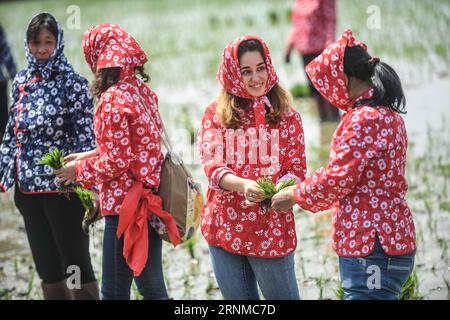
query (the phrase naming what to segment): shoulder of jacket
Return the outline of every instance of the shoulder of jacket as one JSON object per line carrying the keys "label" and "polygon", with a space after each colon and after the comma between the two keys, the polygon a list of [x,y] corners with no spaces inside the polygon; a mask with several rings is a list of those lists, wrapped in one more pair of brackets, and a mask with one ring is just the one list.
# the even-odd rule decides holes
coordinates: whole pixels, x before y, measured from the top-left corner
{"label": "shoulder of jacket", "polygon": [[68,79],[72,80],[75,83],[79,83],[83,84],[88,85],[88,81],[85,77],[74,71],[70,72],[68,72],[63,75]]}
{"label": "shoulder of jacket", "polygon": [[360,123],[375,121],[382,119],[386,114],[386,112],[385,108],[381,107],[373,106],[367,106],[363,105],[353,109],[349,111],[346,120],[350,122],[362,122]]}
{"label": "shoulder of jacket", "polygon": [[290,106],[288,110],[282,114],[282,119],[284,119],[289,123],[293,121],[300,121],[301,123],[301,116],[299,112],[291,106]]}
{"label": "shoulder of jacket", "polygon": [[13,84],[17,84],[18,83],[22,84],[24,82],[27,69],[23,69],[23,70],[18,71],[15,76],[13,80]]}

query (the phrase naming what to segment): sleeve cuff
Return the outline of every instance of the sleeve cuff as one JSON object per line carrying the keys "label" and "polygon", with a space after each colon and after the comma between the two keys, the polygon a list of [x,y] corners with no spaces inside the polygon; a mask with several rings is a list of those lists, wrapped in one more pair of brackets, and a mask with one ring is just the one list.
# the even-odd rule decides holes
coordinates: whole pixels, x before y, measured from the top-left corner
{"label": "sleeve cuff", "polygon": [[276,185],[278,185],[278,183],[286,181],[291,179],[295,179],[296,180],[296,184],[300,184],[302,181],[301,179],[294,174],[290,173],[288,173],[284,175],[277,180]]}
{"label": "sleeve cuff", "polygon": [[76,182],[82,187],[85,188],[89,188],[91,187],[89,184],[89,186],[84,183],[83,170],[83,165],[85,160],[76,160],[74,170],[75,168],[75,178]]}
{"label": "sleeve cuff", "polygon": [[235,174],[235,172],[229,168],[225,167],[221,167],[221,168],[216,169],[211,176],[210,183],[210,187],[215,191],[221,193],[226,193],[231,192],[221,187],[220,186],[220,182],[223,177],[227,174],[232,173],[230,174]]}

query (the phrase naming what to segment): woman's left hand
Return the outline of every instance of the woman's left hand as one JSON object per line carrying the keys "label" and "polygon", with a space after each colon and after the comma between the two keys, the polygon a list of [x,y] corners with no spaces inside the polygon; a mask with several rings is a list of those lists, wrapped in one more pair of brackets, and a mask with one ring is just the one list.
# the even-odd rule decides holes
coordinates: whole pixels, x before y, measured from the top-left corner
{"label": "woman's left hand", "polygon": [[65,164],[63,168],[54,171],[54,172],[58,178],[61,183],[64,183],[66,186],[75,181],[76,177],[75,166],[75,161],[70,161]]}
{"label": "woman's left hand", "polygon": [[284,189],[278,193],[273,196],[271,202],[272,202],[271,209],[272,209],[277,212],[286,212],[292,208],[295,204],[296,203],[295,198],[294,191],[296,187],[297,186],[291,186]]}

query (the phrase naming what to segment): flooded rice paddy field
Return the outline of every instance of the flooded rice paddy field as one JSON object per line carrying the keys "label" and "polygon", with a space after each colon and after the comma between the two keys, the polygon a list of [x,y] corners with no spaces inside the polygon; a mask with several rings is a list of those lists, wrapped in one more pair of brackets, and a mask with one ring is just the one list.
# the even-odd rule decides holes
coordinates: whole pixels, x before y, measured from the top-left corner
{"label": "flooded rice paddy field", "polygon": [[[234,37],[244,34],[257,34],[266,40],[271,50],[272,58],[283,86],[290,88],[295,84],[306,82],[299,58],[294,57],[289,65],[283,63],[283,48],[291,27],[288,18],[293,1],[276,0],[221,1],[215,0],[126,1],[91,2],[82,0],[77,2],[80,14],[79,26],[73,25],[70,12],[71,1],[21,1],[0,4],[0,20],[6,32],[19,68],[26,67],[23,40],[27,23],[34,14],[43,11],[51,12],[64,24],[66,44],[65,52],[75,69],[88,78],[93,79],[82,55],[81,41],[84,31],[93,24],[108,21],[118,23],[132,34],[149,54],[148,70],[151,76],[151,86],[159,96],[160,110],[173,140],[206,192],[207,182],[199,164],[196,149],[190,143],[195,137],[204,109],[220,90],[215,76],[223,48]],[[370,52],[395,68],[403,81],[407,102],[408,113],[405,117],[410,143],[407,173],[410,186],[407,199],[414,213],[418,242],[415,289],[409,297],[417,299],[449,299],[450,272],[449,268],[450,188],[450,122],[446,115],[450,103],[447,94],[450,84],[450,55],[447,29],[450,24],[450,5],[448,1],[421,1],[417,0],[397,1],[361,1],[339,0],[337,34],[349,27],[353,28],[355,35],[367,43]],[[297,277],[302,299],[336,299],[339,280],[337,257],[331,248],[330,212],[311,214],[296,208],[298,243],[296,254]],[[39,277],[35,272],[21,216],[14,207],[11,193],[0,194],[0,299],[42,299]],[[193,240],[175,249],[164,242],[163,259],[166,282],[170,296],[176,299],[222,299],[214,278],[206,244],[199,232]],[[333,126],[321,126],[312,101],[306,98],[294,100],[294,107],[302,114],[306,140],[308,168],[309,173],[326,163]],[[101,272],[102,221],[92,233],[91,250],[94,267],[100,280]],[[379,8],[380,28],[368,29],[367,18]],[[140,298],[134,287],[132,296]]]}

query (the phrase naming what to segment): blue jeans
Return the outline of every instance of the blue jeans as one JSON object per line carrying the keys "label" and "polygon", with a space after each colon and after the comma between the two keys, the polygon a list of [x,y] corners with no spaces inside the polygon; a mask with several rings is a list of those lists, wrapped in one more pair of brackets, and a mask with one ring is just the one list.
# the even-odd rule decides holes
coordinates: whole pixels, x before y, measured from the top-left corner
{"label": "blue jeans", "polygon": [[101,293],[103,300],[130,300],[130,290],[133,279],[135,280],[138,290],[145,300],[168,299],[165,285],[163,275],[161,255],[162,247],[162,240],[156,233],[153,228],[149,226],[149,250],[147,263],[139,277],[134,278],[133,273],[127,264],[123,254],[123,245],[124,243],[123,236],[118,240],[116,234],[118,224],[119,216],[106,216],[103,245],[103,257]]}
{"label": "blue jeans", "polygon": [[262,258],[238,255],[228,252],[221,248],[213,246],[209,246],[215,276],[222,294],[225,299],[230,300],[259,300],[259,296],[257,287],[258,284],[265,299],[272,300],[296,300],[300,299],[295,272],[294,254],[279,258]]}
{"label": "blue jeans", "polygon": [[344,293],[344,300],[398,300],[399,294],[403,286],[412,272],[414,266],[415,252],[403,255],[395,256],[389,256],[383,250],[378,240],[377,240],[372,254],[366,257],[357,258],[347,257],[339,257],[339,264],[341,283]]}

